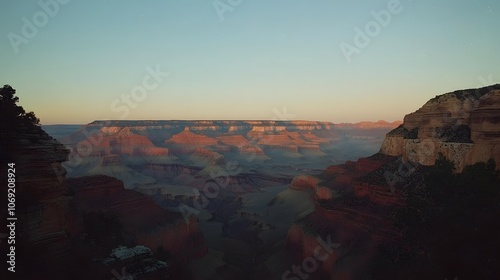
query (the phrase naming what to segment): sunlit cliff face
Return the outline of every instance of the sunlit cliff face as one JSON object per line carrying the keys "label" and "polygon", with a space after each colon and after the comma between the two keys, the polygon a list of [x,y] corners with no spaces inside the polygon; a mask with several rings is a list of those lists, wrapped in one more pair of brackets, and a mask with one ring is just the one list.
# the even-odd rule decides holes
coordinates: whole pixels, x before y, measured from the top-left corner
{"label": "sunlit cliff face", "polygon": [[500,86],[498,85],[476,90],[460,91],[439,96],[429,101],[421,108],[405,117],[403,125],[388,134],[379,152],[389,155],[402,155],[404,159],[413,161],[425,165],[433,165],[439,153],[443,153],[446,157],[454,162],[459,173],[465,165],[469,165],[479,162],[486,162],[492,157],[496,162],[500,162],[500,123],[499,119],[500,111]]}

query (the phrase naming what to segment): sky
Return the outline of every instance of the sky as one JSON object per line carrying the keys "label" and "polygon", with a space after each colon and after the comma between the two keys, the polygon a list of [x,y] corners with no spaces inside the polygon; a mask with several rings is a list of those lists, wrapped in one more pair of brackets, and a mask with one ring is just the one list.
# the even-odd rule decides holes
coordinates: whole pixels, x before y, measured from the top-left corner
{"label": "sky", "polygon": [[0,85],[9,84],[17,90],[21,105],[28,111],[34,111],[43,124],[83,124],[96,120],[147,119],[160,120],[183,119],[260,119],[329,121],[334,123],[384,120],[395,121],[416,110],[434,96],[459,89],[474,88],[499,83],[500,79],[500,1],[496,0],[350,0],[214,0],[146,0],[50,0],[28,1],[2,0],[0,7]]}

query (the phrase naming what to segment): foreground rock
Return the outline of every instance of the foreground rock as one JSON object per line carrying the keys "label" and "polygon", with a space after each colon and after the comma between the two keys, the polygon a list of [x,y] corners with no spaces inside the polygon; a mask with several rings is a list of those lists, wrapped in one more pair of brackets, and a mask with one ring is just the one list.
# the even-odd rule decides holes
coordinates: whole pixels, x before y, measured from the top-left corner
{"label": "foreground rock", "polygon": [[[66,171],[62,168],[61,163],[67,160],[68,152],[63,145],[49,136],[38,126],[20,126],[1,132],[2,152],[2,161],[15,163],[16,175],[16,202],[14,214],[16,218],[16,275],[21,279],[112,279],[114,271],[120,271],[122,267],[115,267],[97,263],[94,259],[104,257],[106,253],[121,245],[134,246],[140,244],[151,248],[153,252],[166,258],[171,254],[176,256],[175,260],[180,263],[203,255],[206,251],[202,235],[197,227],[195,218],[186,223],[179,213],[173,213],[163,209],[146,196],[133,191],[125,190],[122,182],[113,178],[101,176],[65,180]],[[165,273],[158,275],[157,271],[149,275],[144,273],[141,279],[161,279],[155,276],[165,277]],[[132,265],[139,270],[146,269],[150,262],[142,262]],[[1,242],[2,251],[7,252],[7,242]],[[6,207],[1,212],[4,221],[7,215]]]}

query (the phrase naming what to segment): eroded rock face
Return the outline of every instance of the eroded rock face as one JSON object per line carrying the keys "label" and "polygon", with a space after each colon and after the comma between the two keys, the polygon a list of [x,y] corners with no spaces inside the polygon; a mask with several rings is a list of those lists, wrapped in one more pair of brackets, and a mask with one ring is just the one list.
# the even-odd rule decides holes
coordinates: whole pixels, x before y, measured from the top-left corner
{"label": "eroded rock face", "polygon": [[300,175],[295,177],[292,181],[290,185],[290,189],[305,191],[312,191],[317,199],[332,199],[332,192],[329,188],[318,186],[320,180],[316,177],[308,175]]}
{"label": "eroded rock face", "polygon": [[[77,157],[101,157],[116,154],[134,156],[170,156],[172,151],[176,154],[184,155],[199,152],[201,148],[220,153],[235,152],[245,155],[257,156],[262,159],[267,159],[265,152],[266,148],[270,152],[277,151],[290,152],[298,155],[299,151],[312,152],[321,152],[319,144],[328,143],[333,133],[334,125],[326,122],[298,121],[96,121],[86,126],[77,132],[60,140],[72,150]],[[322,133],[322,137],[318,137],[318,132]],[[202,152],[202,158],[207,152]]]}
{"label": "eroded rock face", "polygon": [[388,133],[379,152],[387,155],[402,156],[406,160],[410,160],[425,165],[433,165],[439,153],[443,153],[446,157],[454,162],[459,173],[467,165],[471,165],[478,162],[485,162],[492,157],[498,164],[500,160],[500,85],[494,85],[486,88],[458,91],[438,96],[429,101],[417,111],[406,116],[402,125]]}
{"label": "eroded rock face", "polygon": [[[177,144],[180,145],[199,146],[214,145],[218,143],[219,142],[215,139],[211,138],[204,135],[198,134],[191,132],[189,128],[187,127],[180,133],[176,134],[170,139],[166,140],[166,144],[167,143]],[[213,130],[215,129],[210,129],[208,126],[207,130]],[[195,130],[201,130],[199,127]]]}
{"label": "eroded rock face", "polygon": [[170,151],[166,148],[156,146],[146,137],[133,132],[127,127],[123,128],[113,127],[105,127],[101,129],[101,133],[95,134],[95,137],[99,137],[100,141],[95,146],[87,139],[81,140],[76,144],[76,148],[81,155],[96,156],[119,155],[140,156],[170,156]]}
{"label": "eroded rock face", "polygon": [[[325,257],[324,261],[318,261],[318,268],[307,276],[311,279],[366,279],[370,274],[370,268],[374,259],[377,255],[377,245],[399,237],[392,224],[391,209],[401,203],[401,198],[391,192],[385,181],[373,180],[366,176],[375,172],[387,164],[396,160],[396,157],[386,156],[377,154],[370,157],[327,168],[320,177],[308,176],[297,176],[291,184],[291,188],[300,189],[316,189],[315,204],[315,211],[297,222],[288,230],[287,241],[288,248],[298,263],[309,258],[315,258],[315,249],[324,245],[329,240],[336,245]],[[326,196],[318,195],[318,190],[326,190],[332,195]]]}
{"label": "eroded rock face", "polygon": [[[3,167],[7,167],[7,163],[13,163],[12,169],[15,169],[15,209],[12,217],[17,218],[16,225],[17,270],[22,274],[22,270],[28,271],[34,265],[32,255],[42,259],[36,265],[45,266],[50,269],[66,256],[71,247],[65,228],[67,218],[65,212],[67,203],[66,190],[63,182],[66,171],[61,167],[61,163],[67,160],[68,152],[65,147],[45,133],[40,127],[35,125],[27,126],[20,125],[14,128],[0,130],[0,136],[2,151],[1,163]],[[3,221],[7,215],[7,205],[0,211]],[[5,249],[7,242],[2,242],[1,248]],[[6,200],[7,184],[3,192]],[[6,172],[0,176],[7,176]],[[7,182],[7,177],[2,181]]]}

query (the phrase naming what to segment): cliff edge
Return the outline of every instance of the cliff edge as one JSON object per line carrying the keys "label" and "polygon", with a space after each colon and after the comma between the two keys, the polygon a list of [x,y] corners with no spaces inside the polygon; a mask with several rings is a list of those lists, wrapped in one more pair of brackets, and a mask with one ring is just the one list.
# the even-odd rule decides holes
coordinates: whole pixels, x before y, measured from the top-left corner
{"label": "cliff edge", "polygon": [[434,164],[439,153],[441,153],[455,164],[457,172],[461,172],[466,165],[471,165],[478,162],[485,162],[492,157],[496,162],[500,162],[500,83],[489,87],[456,91],[437,96],[426,103],[418,110],[405,116],[403,124],[394,129],[387,134],[380,149],[380,153],[392,156],[402,156],[404,161],[411,161],[428,166]]}

